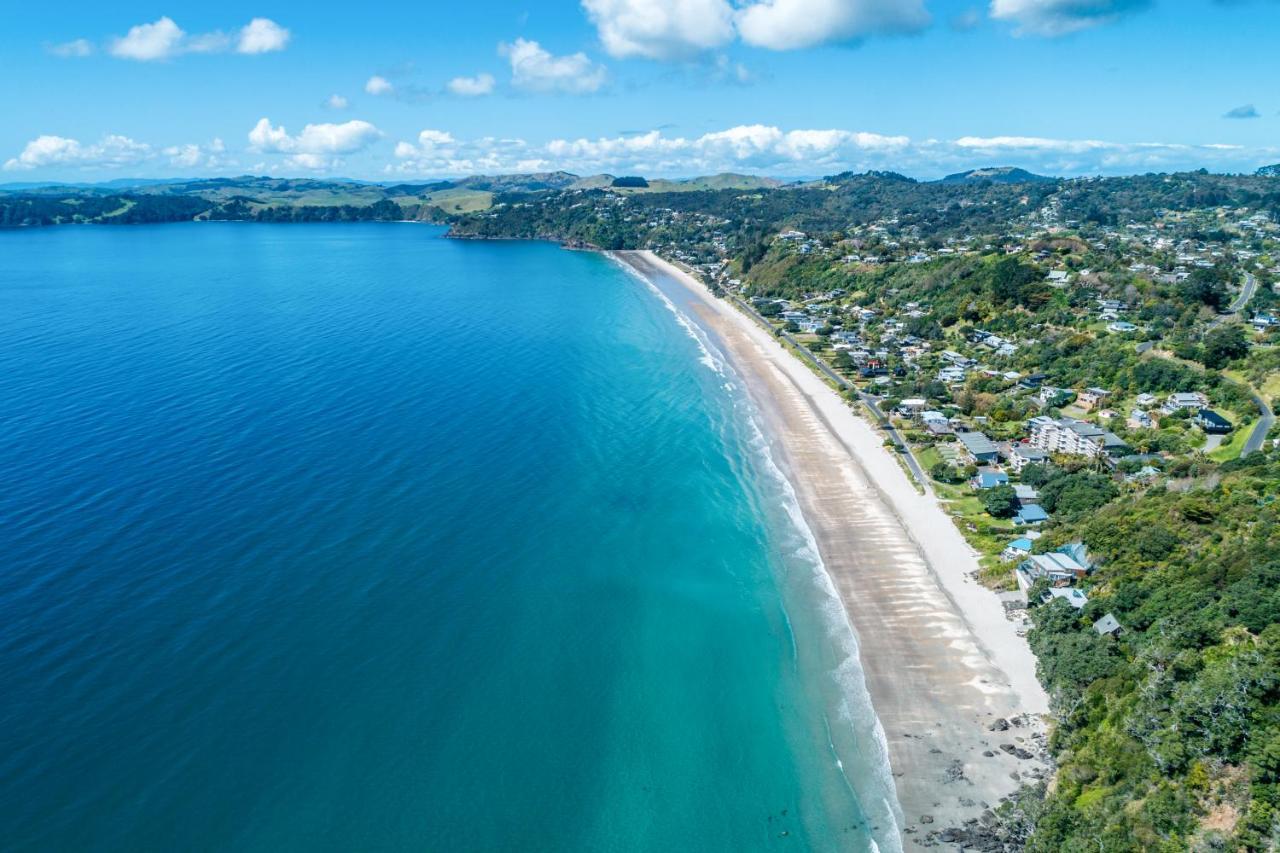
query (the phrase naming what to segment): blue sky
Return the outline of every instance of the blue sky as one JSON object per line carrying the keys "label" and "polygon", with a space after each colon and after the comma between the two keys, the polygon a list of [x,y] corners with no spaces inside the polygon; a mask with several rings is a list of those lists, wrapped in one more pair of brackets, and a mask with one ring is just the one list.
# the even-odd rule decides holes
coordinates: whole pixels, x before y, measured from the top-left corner
{"label": "blue sky", "polygon": [[1012,164],[1056,174],[1111,174],[1191,168],[1243,171],[1280,160],[1280,2],[1273,0],[570,0],[382,3],[322,9],[309,2],[260,1],[211,4],[132,2],[26,5],[0,29],[0,72],[9,83],[0,97],[0,182],[261,173],[395,180],[546,169],[679,176],[729,170],[797,177],[882,167],[925,178],[982,165]]}

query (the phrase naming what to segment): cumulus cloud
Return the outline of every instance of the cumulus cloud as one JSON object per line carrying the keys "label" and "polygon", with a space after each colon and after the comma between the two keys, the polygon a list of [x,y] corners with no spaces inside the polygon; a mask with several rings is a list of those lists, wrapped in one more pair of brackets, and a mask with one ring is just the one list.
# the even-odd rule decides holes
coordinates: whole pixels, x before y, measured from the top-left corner
{"label": "cumulus cloud", "polygon": [[325,102],[325,106],[330,109],[337,110],[344,110],[349,106],[349,102],[347,98],[339,94],[335,93],[329,96]]}
{"label": "cumulus cloud", "polygon": [[606,72],[603,66],[593,62],[582,52],[556,57],[535,41],[517,38],[513,43],[500,45],[499,51],[510,63],[513,85],[521,89],[538,92],[563,92],[575,94],[585,94],[597,91],[605,84]]}
{"label": "cumulus cloud", "polygon": [[583,0],[583,5],[590,19],[597,29],[602,45],[609,54],[618,58],[641,57],[656,59],[670,59],[683,58],[724,45],[734,38],[733,9],[726,0]]}
{"label": "cumulus cloud", "polygon": [[52,166],[66,166],[82,168],[116,168],[138,164],[151,156],[152,150],[150,146],[121,135],[106,135],[97,143],[85,145],[75,139],[53,135],[42,135],[27,143],[23,150],[17,157],[7,160],[4,165],[5,170],[28,170]]}
{"label": "cumulus cloud", "polygon": [[931,19],[921,0],[764,0],[743,7],[738,13],[738,29],[743,42],[775,50],[789,50],[808,47],[822,43],[848,41],[870,35],[919,31],[927,26]]}
{"label": "cumulus cloud", "polygon": [[466,97],[474,97],[487,95],[493,92],[495,85],[495,80],[493,76],[487,73],[483,73],[470,77],[462,76],[453,78],[446,85],[447,90],[456,95]]}
{"label": "cumulus cloud", "polygon": [[353,154],[363,150],[383,135],[374,125],[364,121],[354,120],[339,124],[331,123],[307,124],[298,135],[290,135],[283,126],[273,126],[268,118],[263,117],[249,133],[250,151],[287,155],[283,163],[290,167],[314,171],[327,171],[341,166],[343,162],[339,155]]}
{"label": "cumulus cloud", "polygon": [[254,18],[240,30],[236,51],[243,54],[256,54],[284,50],[291,37],[290,31],[268,18]]}
{"label": "cumulus cloud", "polygon": [[1260,113],[1253,104],[1248,104],[1236,107],[1228,111],[1224,114],[1224,118],[1233,119],[1252,119],[1261,117]]}
{"label": "cumulus cloud", "polygon": [[225,145],[221,139],[216,138],[207,145],[189,144],[165,147],[161,153],[168,158],[169,164],[176,167],[188,169],[218,169],[233,165],[235,161],[224,157]]}
{"label": "cumulus cloud", "polygon": [[[220,31],[192,35],[184,31],[170,17],[164,16],[153,22],[132,26],[124,36],[113,38],[108,45],[108,53],[118,58],[142,62],[166,60],[187,53],[216,53],[231,50],[244,54],[255,54],[283,50],[290,37],[289,31],[270,19],[256,18],[242,28],[235,39]],[[68,44],[89,43],[82,39]]]}
{"label": "cumulus cloud", "polygon": [[845,42],[872,35],[920,31],[931,22],[922,0],[751,0],[737,4],[728,0],[581,0],[605,50],[615,57],[642,57],[661,60],[684,59],[727,45],[737,38],[750,45],[776,50],[791,50],[825,43]]}
{"label": "cumulus cloud", "polygon": [[581,174],[606,173],[675,176],[734,171],[796,177],[883,168],[929,178],[978,166],[1017,165],[1047,174],[1081,175],[1165,171],[1201,167],[1248,168],[1280,158],[1280,150],[1220,144],[1129,143],[1087,139],[1059,139],[1017,135],[914,140],[906,136],[845,129],[788,129],[753,123],[693,136],[668,135],[659,130],[592,138],[563,138],[534,145],[518,139],[465,140],[438,129],[423,131],[414,142],[400,142],[395,148],[395,162],[385,168],[388,173],[435,177],[564,169]]}
{"label": "cumulus cloud", "polygon": [[94,52],[94,45],[86,39],[80,38],[68,42],[46,46],[47,51],[53,55],[65,58],[75,58],[91,56]]}
{"label": "cumulus cloud", "polygon": [[378,75],[374,75],[367,80],[364,88],[367,93],[373,95],[381,95],[391,93],[394,88],[390,81],[383,77]]}
{"label": "cumulus cloud", "polygon": [[1113,22],[1124,14],[1148,7],[1152,0],[991,0],[990,16],[995,19],[1014,23],[1016,35],[1061,36],[1096,26]]}
{"label": "cumulus cloud", "polygon": [[139,61],[150,61],[169,58],[178,52],[186,34],[174,21],[166,16],[152,23],[137,25],[131,28],[125,36],[114,39],[110,47],[111,54],[117,57]]}

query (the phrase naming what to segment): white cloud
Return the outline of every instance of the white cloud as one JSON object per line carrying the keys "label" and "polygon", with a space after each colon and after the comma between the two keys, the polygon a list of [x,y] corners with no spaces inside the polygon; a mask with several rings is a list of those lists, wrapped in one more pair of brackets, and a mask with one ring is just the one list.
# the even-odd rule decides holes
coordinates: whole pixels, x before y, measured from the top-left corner
{"label": "white cloud", "polygon": [[[290,135],[283,126],[273,126],[268,118],[263,117],[247,135],[253,151],[294,155],[297,164],[319,164],[321,158],[355,153],[364,149],[383,135],[374,125],[364,121],[354,120],[339,124],[331,123],[307,124],[297,136]],[[317,165],[305,165],[305,168],[322,168]]]}
{"label": "white cloud", "polygon": [[[164,16],[154,22],[132,26],[126,35],[111,40],[107,48],[113,57],[138,61],[160,61],[191,53],[220,53],[234,49],[241,54],[252,54],[283,50],[289,41],[290,32],[270,19],[255,18],[242,28],[235,39],[220,31],[192,35],[181,29],[171,18]],[[92,49],[88,42],[82,39],[68,44],[84,43]]]}
{"label": "white cloud", "polygon": [[161,153],[169,158],[169,164],[176,167],[188,169],[219,169],[231,165],[236,161],[224,158],[225,146],[221,139],[215,138],[206,146],[190,144],[166,147]]}
{"label": "white cloud", "polygon": [[110,49],[111,54],[117,57],[139,61],[151,61],[169,58],[178,53],[186,34],[174,21],[166,16],[152,23],[133,26],[125,36],[113,40]]}
{"label": "white cloud", "polygon": [[47,46],[48,52],[56,56],[67,58],[74,58],[90,56],[94,53],[94,45],[86,39],[80,38],[68,42]]}
{"label": "white cloud", "polygon": [[7,160],[4,165],[5,170],[28,170],[51,166],[69,166],[83,168],[116,168],[138,164],[151,156],[152,150],[150,146],[119,135],[107,135],[93,145],[82,145],[78,140],[54,135],[42,135],[27,143],[18,157]]}
{"label": "white cloud", "polygon": [[459,76],[454,78],[447,83],[446,88],[453,94],[466,97],[474,97],[487,95],[493,92],[495,85],[495,80],[493,76],[487,73],[482,73],[472,77]]}
{"label": "white cloud", "polygon": [[374,75],[367,80],[364,88],[367,93],[373,95],[382,95],[392,92],[394,87],[387,79],[381,76]]}
{"label": "white cloud", "polygon": [[537,145],[517,139],[459,139],[442,130],[424,130],[414,142],[400,142],[395,148],[395,163],[386,167],[388,173],[429,177],[440,177],[563,169],[580,174],[600,173],[681,176],[732,171],[796,177],[875,169],[932,177],[981,166],[1016,165],[1046,174],[1108,174],[1200,168],[1249,169],[1280,158],[1280,150],[1211,144],[1198,145],[1151,142],[1129,143],[1084,139],[1058,139],[1024,136],[961,137],[953,140],[913,140],[907,136],[841,129],[784,129],[770,125],[755,124],[737,126],[692,137],[668,136],[657,130],[636,134],[592,138],[556,139]]}
{"label": "white cloud", "polygon": [[726,45],[738,38],[750,45],[775,50],[791,50],[825,43],[845,42],[871,35],[920,31],[931,22],[922,0],[725,0],[581,0],[606,51],[615,57],[643,57],[662,60],[685,59]]}
{"label": "white cloud", "polygon": [[545,92],[559,91],[576,94],[584,94],[598,91],[605,84],[606,74],[604,67],[593,62],[582,52],[561,56],[554,56],[535,41],[518,38],[513,43],[500,45],[499,52],[510,61],[513,86],[530,91]]}
{"label": "white cloud", "polygon": [[1138,10],[1150,5],[1150,0],[991,0],[990,13],[992,18],[1016,24],[1015,34],[1057,37],[1100,25],[1113,22],[1125,13]]}
{"label": "white cloud", "polygon": [[870,35],[919,31],[928,25],[931,19],[921,0],[763,0],[743,7],[737,14],[738,31],[743,41],[751,45],[776,50],[789,50],[808,47],[823,43],[848,41]]}
{"label": "white cloud", "polygon": [[243,54],[256,54],[284,50],[291,37],[290,31],[268,18],[255,18],[240,30],[236,51]]}
{"label": "white cloud", "polygon": [[349,102],[347,98],[339,94],[335,93],[329,96],[325,102],[325,106],[334,110],[344,110],[349,106]]}
{"label": "white cloud", "polygon": [[683,58],[727,44],[734,38],[733,10],[727,0],[581,0],[586,12],[597,29],[602,45],[609,54],[618,58],[643,57],[654,59]]}

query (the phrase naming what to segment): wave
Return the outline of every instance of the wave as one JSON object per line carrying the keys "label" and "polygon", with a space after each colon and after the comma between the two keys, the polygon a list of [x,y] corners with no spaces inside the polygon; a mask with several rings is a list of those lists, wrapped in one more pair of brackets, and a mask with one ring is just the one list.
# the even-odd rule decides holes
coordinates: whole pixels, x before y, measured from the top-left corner
{"label": "wave", "polygon": [[[822,715],[827,729],[827,744],[834,764],[847,787],[867,816],[869,825],[880,826],[879,839],[869,838],[870,850],[897,853],[902,850],[902,809],[898,802],[885,730],[873,707],[861,661],[856,632],[820,552],[817,541],[805,517],[796,490],[776,458],[762,422],[762,414],[742,388],[744,384],[722,351],[716,346],[709,332],[684,313],[653,279],[630,264],[610,254],[610,258],[654,293],[698,346],[701,353],[700,361],[726,380],[722,387],[728,392],[734,409],[748,429],[745,439],[746,448],[781,495],[780,503],[792,533],[799,539],[790,556],[809,568],[813,588],[818,594],[818,616],[842,658],[830,674],[838,686],[841,699],[837,708],[839,720],[849,728],[859,746],[870,749],[864,764],[873,777],[869,786],[865,780],[851,778],[831,731],[829,717]],[[791,617],[783,604],[782,611],[792,648],[793,661],[799,658]]]}

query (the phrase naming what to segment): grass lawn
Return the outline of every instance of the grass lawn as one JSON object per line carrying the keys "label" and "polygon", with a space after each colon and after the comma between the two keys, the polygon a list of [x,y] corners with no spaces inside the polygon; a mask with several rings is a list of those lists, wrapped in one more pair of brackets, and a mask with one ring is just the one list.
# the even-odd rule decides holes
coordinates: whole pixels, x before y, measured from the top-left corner
{"label": "grass lawn", "polygon": [[1238,458],[1249,436],[1252,432],[1256,419],[1241,423],[1237,423],[1235,430],[1222,445],[1212,451],[1207,455],[1216,462],[1226,462]]}

